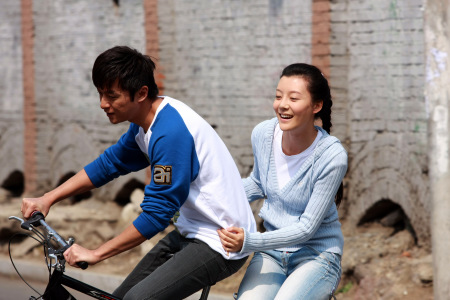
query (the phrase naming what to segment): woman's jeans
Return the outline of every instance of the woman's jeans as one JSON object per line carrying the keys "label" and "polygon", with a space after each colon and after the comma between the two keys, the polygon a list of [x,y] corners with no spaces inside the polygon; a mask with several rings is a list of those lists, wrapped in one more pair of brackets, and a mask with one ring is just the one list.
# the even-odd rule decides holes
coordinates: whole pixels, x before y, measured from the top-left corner
{"label": "woman's jeans", "polygon": [[304,247],[295,252],[288,252],[273,250],[255,253],[249,265],[239,288],[238,297],[239,300],[270,299],[286,300],[295,299],[312,300],[316,299],[330,300],[339,283],[341,274],[341,269],[340,256],[337,254],[326,252],[321,253],[309,247]]}
{"label": "woman's jeans", "polygon": [[152,249],[140,262],[120,286],[115,290],[113,294],[125,300],[172,299],[183,299],[206,286],[211,285],[233,274],[243,266],[247,258],[236,260],[227,260],[220,254],[212,249],[205,243],[196,239],[188,239],[180,235],[178,231],[174,230],[161,240]]}

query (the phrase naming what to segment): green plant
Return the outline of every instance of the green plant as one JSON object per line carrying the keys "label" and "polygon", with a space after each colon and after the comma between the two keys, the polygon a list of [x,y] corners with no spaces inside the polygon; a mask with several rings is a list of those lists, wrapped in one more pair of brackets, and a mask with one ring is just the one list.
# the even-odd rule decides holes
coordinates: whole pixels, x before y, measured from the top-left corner
{"label": "green plant", "polygon": [[349,281],[351,282],[346,283],[344,286],[337,290],[336,294],[343,293],[345,293],[349,291],[353,286],[353,282]]}

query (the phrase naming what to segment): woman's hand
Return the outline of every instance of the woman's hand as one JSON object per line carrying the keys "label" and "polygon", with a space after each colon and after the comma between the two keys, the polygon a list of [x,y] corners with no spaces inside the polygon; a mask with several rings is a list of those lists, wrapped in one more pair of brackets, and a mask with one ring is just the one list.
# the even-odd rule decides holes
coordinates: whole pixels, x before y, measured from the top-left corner
{"label": "woman's hand", "polygon": [[244,229],[236,227],[230,227],[226,229],[220,229],[216,231],[218,232],[223,248],[227,253],[232,252],[238,252],[242,250],[245,235],[244,230]]}

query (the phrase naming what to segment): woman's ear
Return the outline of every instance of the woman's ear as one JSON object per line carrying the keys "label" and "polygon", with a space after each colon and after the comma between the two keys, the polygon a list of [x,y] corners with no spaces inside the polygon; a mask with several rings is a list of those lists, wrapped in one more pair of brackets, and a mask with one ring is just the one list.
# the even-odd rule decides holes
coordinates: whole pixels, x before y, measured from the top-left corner
{"label": "woman's ear", "polygon": [[135,94],[135,99],[137,102],[141,102],[145,100],[147,98],[148,92],[148,87],[146,86],[142,86],[139,91]]}
{"label": "woman's ear", "polygon": [[316,114],[321,111],[321,110],[323,106],[323,101],[322,101],[315,103],[313,106],[313,110],[314,114]]}

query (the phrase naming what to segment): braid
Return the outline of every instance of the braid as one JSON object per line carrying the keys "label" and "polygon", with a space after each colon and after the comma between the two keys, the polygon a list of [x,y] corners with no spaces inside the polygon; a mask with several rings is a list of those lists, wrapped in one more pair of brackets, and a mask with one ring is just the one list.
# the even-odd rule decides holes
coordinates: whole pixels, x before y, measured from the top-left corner
{"label": "braid", "polygon": [[[322,127],[329,135],[332,126],[331,119],[331,112],[332,102],[331,95],[329,98],[325,98],[323,101],[323,105],[321,111],[318,112],[317,115],[322,121]],[[335,198],[336,206],[339,207],[343,197],[343,184],[342,181],[335,196]]]}
{"label": "braid", "polygon": [[[331,130],[332,125],[331,120],[331,112],[332,112],[331,108],[333,104],[332,102],[331,95],[328,88],[328,93],[326,93],[326,97],[322,98],[323,104],[322,109],[317,113],[317,117],[319,117],[322,121],[322,127],[329,135]],[[335,196],[335,202],[337,207],[339,207],[343,197],[343,183],[342,181],[337,192]]]}
{"label": "braid", "polygon": [[326,132],[330,134],[331,129],[332,125],[331,120],[331,113],[332,101],[330,97],[329,99],[323,100],[323,105],[321,110],[317,113],[317,117],[321,117],[320,118],[322,121],[322,127]]}

